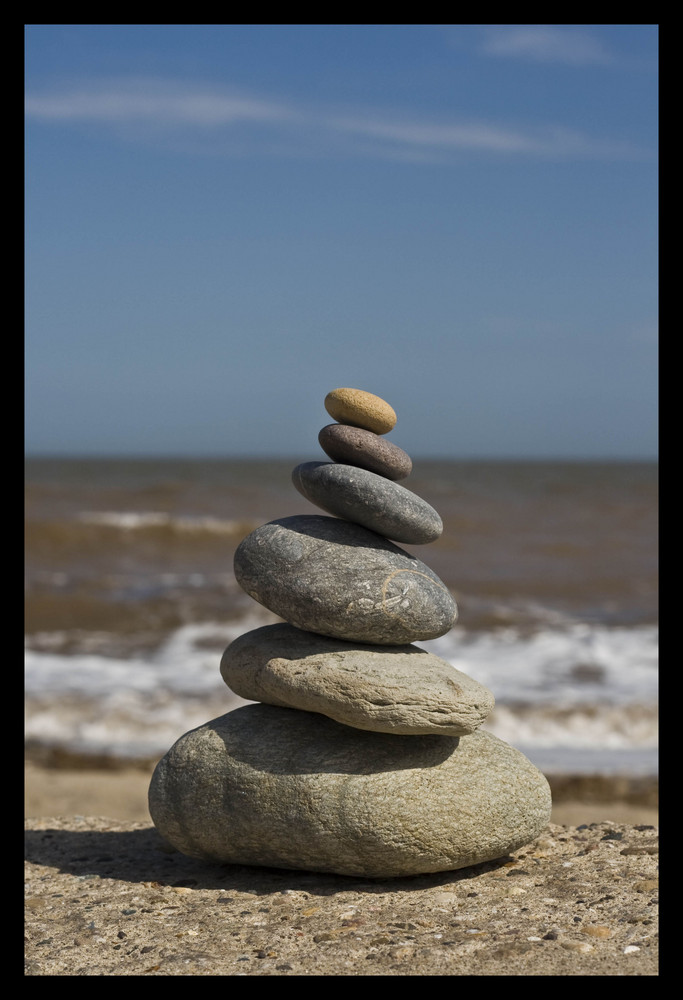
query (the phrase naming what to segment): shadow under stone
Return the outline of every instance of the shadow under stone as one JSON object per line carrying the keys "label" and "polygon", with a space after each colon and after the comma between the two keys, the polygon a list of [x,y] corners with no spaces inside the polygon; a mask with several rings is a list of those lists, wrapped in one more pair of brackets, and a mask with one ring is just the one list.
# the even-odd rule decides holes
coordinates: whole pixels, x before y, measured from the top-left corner
{"label": "shadow under stone", "polygon": [[45,829],[25,831],[25,859],[34,864],[50,867],[83,881],[96,879],[121,881],[131,884],[152,882],[165,886],[245,892],[262,897],[286,891],[303,891],[312,895],[325,896],[351,891],[364,892],[375,895],[400,891],[420,891],[456,884],[505,866],[512,859],[508,856],[477,865],[452,871],[378,879],[295,870],[239,865],[221,865],[191,858],[172,849],[154,827],[127,831]]}
{"label": "shadow under stone", "polygon": [[333,774],[366,775],[434,767],[444,762],[458,747],[460,738],[440,735],[399,735],[361,730],[344,725],[317,713],[256,703],[240,707],[205,724],[204,728],[214,731],[222,740],[229,755],[254,770],[272,774]]}
{"label": "shadow under stone", "polygon": [[274,519],[269,523],[306,536],[348,547],[371,549],[398,554],[414,562],[420,562],[417,558],[383,536],[354,522],[348,521],[341,518],[322,515],[307,515],[303,514]]}

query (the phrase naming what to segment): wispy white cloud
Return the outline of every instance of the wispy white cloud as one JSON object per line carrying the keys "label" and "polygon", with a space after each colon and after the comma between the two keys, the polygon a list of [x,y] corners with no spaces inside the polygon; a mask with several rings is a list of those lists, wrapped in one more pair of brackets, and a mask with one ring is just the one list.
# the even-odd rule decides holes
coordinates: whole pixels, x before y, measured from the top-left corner
{"label": "wispy white cloud", "polygon": [[633,156],[636,150],[624,144],[593,139],[576,131],[556,126],[522,129],[479,122],[443,123],[429,123],[410,121],[386,121],[374,119],[342,119],[334,120],[333,127],[357,134],[370,136],[379,142],[391,143],[443,152],[477,152],[497,154],[523,154],[550,157]]}
{"label": "wispy white cloud", "polygon": [[26,95],[26,114],[29,119],[60,125],[83,125],[109,128],[130,141],[183,140],[188,149],[193,141],[201,144],[197,148],[225,153],[264,152],[275,154],[369,156],[425,162],[443,162],[469,154],[573,158],[632,158],[641,155],[635,148],[554,125],[536,127],[481,121],[432,119],[398,115],[394,110],[345,109],[296,106],[292,103],[194,85],[184,86],[157,80],[125,80],[94,88],[85,87],[51,93]]}
{"label": "wispy white cloud", "polygon": [[486,33],[481,50],[488,55],[526,59],[546,63],[560,63],[577,66],[607,64],[613,61],[611,54],[607,51],[598,38],[586,30],[570,26],[548,25],[514,25],[492,27]]}
{"label": "wispy white cloud", "polygon": [[60,93],[26,97],[25,108],[27,116],[44,120],[95,123],[147,122],[162,126],[194,125],[199,126],[220,126],[242,121],[267,122],[291,119],[293,112],[282,104],[240,95],[223,93],[194,86],[181,87],[161,81],[143,79],[116,81],[104,86],[78,88]]}

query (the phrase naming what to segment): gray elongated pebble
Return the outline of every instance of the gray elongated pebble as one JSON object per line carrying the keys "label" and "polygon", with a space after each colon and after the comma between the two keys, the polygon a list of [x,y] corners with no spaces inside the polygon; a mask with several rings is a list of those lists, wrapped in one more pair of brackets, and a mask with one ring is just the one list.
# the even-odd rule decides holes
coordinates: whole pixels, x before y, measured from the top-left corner
{"label": "gray elongated pebble", "polygon": [[312,503],[335,516],[349,520],[393,540],[407,544],[426,544],[436,540],[443,532],[442,520],[437,512],[421,498],[401,485],[367,470],[353,466],[334,462],[307,462],[299,465],[292,471],[292,481],[297,490]]}
{"label": "gray elongated pebble", "polygon": [[409,476],[412,470],[412,461],[407,453],[396,445],[374,432],[344,424],[334,423],[325,426],[319,431],[318,440],[321,448],[333,461],[363,468],[394,481],[403,479]]}
{"label": "gray elongated pebble", "polygon": [[182,854],[216,863],[265,866],[377,878],[405,876],[464,868],[504,856],[536,839],[550,820],[551,797],[547,779],[522,753],[482,729],[462,737],[397,735],[358,731],[315,713],[258,704],[240,707],[183,735],[158,763],[151,780],[148,799],[150,814],[159,833]]}
{"label": "gray elongated pebble", "polygon": [[407,735],[414,734],[464,735],[477,729],[494,708],[494,697],[489,690],[442,659],[414,645],[382,646],[355,644],[302,631],[288,624],[273,624],[241,634],[224,652],[220,667],[221,676],[234,693],[247,700],[320,713],[340,723],[363,730]]}
{"label": "gray elongated pebble", "polygon": [[294,515],[269,522],[255,529],[239,544],[234,557],[234,572],[238,583],[249,596],[289,623],[303,630],[348,640],[386,645],[397,645],[435,638],[449,631],[457,618],[457,607],[448,589],[434,572],[422,562],[381,536],[356,524],[336,518],[316,515]]}

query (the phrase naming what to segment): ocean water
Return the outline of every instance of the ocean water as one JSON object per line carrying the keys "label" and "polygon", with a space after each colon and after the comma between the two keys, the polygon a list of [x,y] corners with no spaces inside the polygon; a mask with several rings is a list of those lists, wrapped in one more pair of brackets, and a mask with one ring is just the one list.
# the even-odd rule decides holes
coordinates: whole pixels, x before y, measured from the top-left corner
{"label": "ocean water", "polygon": [[[181,734],[244,703],[223,683],[218,669],[223,650],[238,634],[280,620],[245,594],[233,578],[233,552],[255,526],[292,514],[321,514],[292,486],[291,471],[298,462],[327,459],[318,453],[277,460],[197,459],[28,459],[26,464],[25,579],[25,693],[27,746],[131,760],[159,758]],[[413,461],[412,475],[400,483],[436,508],[445,524],[442,537],[427,546],[400,546],[427,563],[450,589],[459,607],[458,621],[446,636],[419,644],[489,687],[497,705],[483,727],[520,749],[546,773],[653,775],[657,773],[658,721],[658,469],[654,462]]]}

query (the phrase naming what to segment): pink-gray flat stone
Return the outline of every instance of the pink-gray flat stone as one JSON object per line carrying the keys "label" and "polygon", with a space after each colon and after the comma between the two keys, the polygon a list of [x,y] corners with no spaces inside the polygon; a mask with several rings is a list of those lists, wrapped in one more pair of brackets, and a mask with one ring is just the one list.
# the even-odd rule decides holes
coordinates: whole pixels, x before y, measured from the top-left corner
{"label": "pink-gray flat stone", "polygon": [[406,544],[426,544],[439,538],[443,531],[442,521],[438,513],[420,497],[399,484],[367,470],[353,466],[334,462],[307,462],[299,465],[292,471],[292,481],[297,490],[312,503],[335,516],[351,521],[392,540]]}
{"label": "pink-gray flat stone", "polygon": [[458,869],[502,857],[538,838],[550,819],[551,797],[547,779],[523,754],[483,729],[462,737],[398,735],[362,731],[340,724],[320,714],[262,704],[242,706],[183,735],[156,766],[149,789],[149,811],[160,834],[181,853],[213,863],[266,866],[378,878],[405,876]]}
{"label": "pink-gray flat stone", "polygon": [[347,640],[386,645],[400,645],[439,637],[449,631],[457,618],[457,606],[447,587],[427,565],[383,537],[356,524],[338,518],[313,515],[296,515],[275,520],[256,528],[239,545],[233,558],[236,581],[248,595],[290,624],[304,630]]}
{"label": "pink-gray flat stone", "polygon": [[341,723],[358,729],[407,735],[464,735],[477,729],[494,708],[494,697],[488,689],[440,658],[414,645],[384,646],[350,643],[303,631],[287,624],[274,624],[241,634],[224,652],[220,666],[221,676],[234,693],[247,700],[320,713]]}
{"label": "pink-gray flat stone", "polygon": [[318,436],[319,443],[324,452],[334,461],[362,468],[394,481],[406,478],[412,472],[412,461],[407,453],[384,437],[365,429],[337,423],[333,423],[322,428]]}

